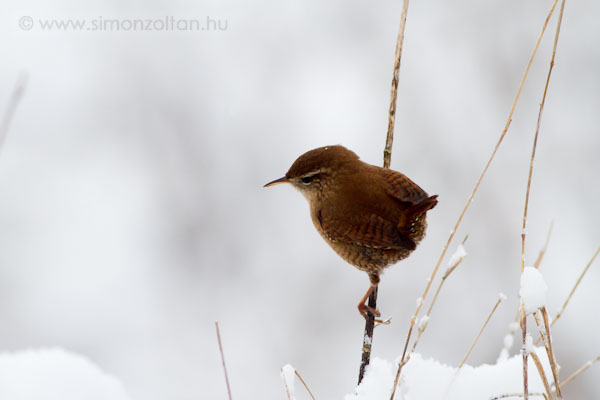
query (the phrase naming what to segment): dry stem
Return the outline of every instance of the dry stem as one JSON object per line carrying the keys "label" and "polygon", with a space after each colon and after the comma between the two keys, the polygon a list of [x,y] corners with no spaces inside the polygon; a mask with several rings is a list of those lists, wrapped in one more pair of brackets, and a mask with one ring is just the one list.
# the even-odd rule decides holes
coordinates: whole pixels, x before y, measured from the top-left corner
{"label": "dry stem", "polygon": [[[456,262],[447,269],[442,278],[437,288],[432,301],[429,308],[426,313],[425,317],[429,319],[432,309],[436,303],[438,296],[443,285],[446,280],[450,275],[461,263],[464,257],[460,257]],[[411,352],[414,352],[424,331],[425,331],[428,325],[426,322],[425,324],[418,326],[418,334],[415,340],[411,349]]]}
{"label": "dry stem", "polygon": [[553,229],[554,222],[552,221],[549,228],[547,235],[546,240],[543,247],[540,251],[534,265],[535,268],[539,269],[540,266],[546,252],[549,245],[549,243]]}
{"label": "dry stem", "polygon": [[[230,386],[228,376],[225,360],[224,355],[221,339],[219,325],[220,324],[216,321],[215,323],[218,342],[224,373],[227,388],[228,396],[229,400],[233,399],[232,398]],[[287,391],[287,386],[286,389]]]}
{"label": "dry stem", "polygon": [[[375,322],[375,316],[371,312],[367,312],[367,318],[365,324],[365,329],[363,338],[363,342],[361,362],[359,372],[358,384],[360,384],[364,376],[366,369],[370,362],[371,351],[372,345]],[[375,287],[368,300],[368,306],[376,310],[376,304],[378,288]]]}
{"label": "dry stem", "polygon": [[569,383],[579,375],[590,367],[595,363],[599,361],[600,361],[600,356],[599,356],[594,359],[587,362],[570,376],[562,382],[559,384],[560,388],[562,388]]}
{"label": "dry stem", "polygon": [[[549,20],[555,9],[558,0],[554,0],[551,8],[547,16],[530,57],[522,78],[510,111],[504,128],[480,176],[477,181],[473,190],[468,198],[466,203],[445,245],[444,246],[424,291],[422,298],[424,302],[432,283],[436,275],[443,259],[455,234],[480,185],[504,138],[508,131],[515,110],[531,66],[537,52],[539,45],[548,25]],[[390,400],[393,400],[399,380],[407,349],[416,319],[420,311],[421,306],[420,304],[412,318],[403,351],[401,360],[398,366]]]}
{"label": "dry stem", "polygon": [[[498,400],[507,398],[512,397],[523,397],[523,394],[521,393],[508,393],[510,394],[505,394],[491,398],[490,400]],[[547,400],[548,400],[548,397],[543,393],[532,393],[529,395],[534,396],[544,397]]]}
{"label": "dry stem", "polygon": [[544,370],[539,358],[535,352],[530,353],[530,354],[535,364],[539,374],[541,378],[545,388],[547,396],[544,396],[548,399],[552,399],[552,391],[549,384]]}
{"label": "dry stem", "polygon": [[288,400],[291,400],[291,394],[288,385],[287,380],[286,380],[284,375],[283,374],[283,368],[280,369],[280,370],[282,374],[285,388],[286,389],[286,393]]}
{"label": "dry stem", "polygon": [[5,140],[9,130],[10,124],[16,111],[17,107],[26,87],[27,79],[26,75],[22,74],[18,79],[16,83],[12,93],[8,104],[6,108],[1,122],[0,129],[0,149],[1,149]]}
{"label": "dry stem", "polygon": [[564,303],[553,320],[552,321],[550,326],[553,326],[556,321],[560,318],[570,300],[583,278],[587,271],[590,267],[600,252],[600,246],[594,254],[577,280],[575,284]]}
{"label": "dry stem", "polygon": [[403,46],[405,27],[409,2],[409,0],[404,0],[398,36],[396,44],[393,75],[390,97],[390,101],[388,121],[388,128],[385,147],[384,150],[384,168],[390,168],[394,130],[397,98],[397,94],[399,79],[399,72]]}
{"label": "dry stem", "polygon": [[[561,9],[559,14],[553,48],[553,52],[541,102],[537,122],[529,169],[524,211],[521,237],[522,239],[521,264],[521,273],[523,273],[525,265],[525,245],[527,218],[530,191],[534,161],[542,116],[550,80],[551,74],[553,69],[561,23],[564,10],[565,0],[561,2]],[[523,352],[524,399],[527,400],[527,352]],[[526,317],[523,306],[521,308],[521,316],[523,332],[523,345],[525,345],[526,331]],[[558,0],[554,0],[551,12],[546,20],[545,25],[546,26]],[[556,383],[558,378],[553,365],[553,372]],[[553,356],[551,350],[547,349],[549,356]],[[560,399],[560,389],[557,392]]]}
{"label": "dry stem", "polygon": [[[296,369],[295,372],[296,375],[299,379],[309,394],[312,400],[315,400],[315,398],[307,385],[301,376]],[[286,388],[287,390],[287,387]]]}
{"label": "dry stem", "polygon": [[503,298],[504,297],[500,296],[494,306],[480,330],[477,336],[471,345],[469,349],[460,364],[458,368],[460,370],[466,361],[477,342],[488,323],[494,313],[503,299]]}
{"label": "dry stem", "polygon": [[[600,246],[594,254],[578,278],[574,286],[560,309],[557,314],[551,322],[549,327],[552,327],[555,323],[562,315],[571,298],[578,287],[584,276],[594,261],[597,256],[600,252]],[[535,342],[536,346],[541,339],[541,335]]]}
{"label": "dry stem", "polygon": [[522,316],[520,324],[522,331],[522,354],[523,364],[522,362],[523,368],[523,396],[525,400],[527,400],[529,395],[528,392],[528,360],[527,362],[528,354],[526,348],[526,338],[527,334],[526,323],[526,317],[523,304],[521,303],[520,311]]}
{"label": "dry stem", "polygon": [[562,394],[560,388],[558,369],[552,345],[552,341],[550,332],[550,328],[547,311],[545,307],[541,307],[541,312],[543,319],[545,330],[545,334],[546,338],[545,341],[545,345],[554,379],[556,392],[558,399],[562,399]]}
{"label": "dry stem", "polygon": [[[403,46],[404,36],[409,0],[404,0],[398,36],[395,50],[393,74],[390,98],[390,103],[388,119],[388,127],[384,152],[384,157],[383,168],[390,168],[395,121],[400,66]],[[358,384],[363,380],[366,367],[370,362],[371,348],[373,340],[373,333],[375,321],[375,316],[368,312],[364,330],[362,353]],[[369,297],[368,306],[375,309],[376,305],[378,291],[376,287]]]}

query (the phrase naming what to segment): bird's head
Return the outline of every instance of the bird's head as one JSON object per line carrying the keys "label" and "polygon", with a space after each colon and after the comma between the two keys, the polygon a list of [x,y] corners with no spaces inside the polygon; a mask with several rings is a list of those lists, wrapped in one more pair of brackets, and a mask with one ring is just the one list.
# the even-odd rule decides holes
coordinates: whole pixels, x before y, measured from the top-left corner
{"label": "bird's head", "polygon": [[290,183],[300,191],[309,201],[320,196],[324,189],[331,186],[344,172],[350,172],[359,159],[359,157],[353,152],[340,145],[327,146],[308,151],[300,156],[292,165],[284,177],[273,181],[264,185],[267,187],[283,183]]}

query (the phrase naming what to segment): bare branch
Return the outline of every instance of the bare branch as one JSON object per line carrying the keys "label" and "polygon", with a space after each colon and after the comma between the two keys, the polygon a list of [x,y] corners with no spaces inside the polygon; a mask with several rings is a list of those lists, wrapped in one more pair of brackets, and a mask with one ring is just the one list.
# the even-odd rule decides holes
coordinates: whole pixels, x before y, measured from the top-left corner
{"label": "bare branch", "polygon": [[551,236],[553,229],[554,222],[552,221],[549,228],[544,246],[543,247],[540,251],[536,260],[534,264],[535,268],[539,269],[540,266],[548,247]]}
{"label": "bare branch", "polygon": [[562,388],[572,381],[573,380],[579,375],[590,367],[595,363],[599,361],[600,361],[600,356],[599,356],[594,359],[587,362],[570,376],[562,382],[559,384],[560,388]]}
{"label": "bare branch", "polygon": [[232,400],[231,390],[230,387],[227,370],[224,355],[221,338],[220,333],[219,324],[217,320],[215,323],[218,342],[220,352],[223,366],[225,379],[227,388],[228,396],[229,400]]}
{"label": "bare branch", "polygon": [[[509,393],[501,395],[491,398],[489,399],[491,400],[497,400],[504,399],[512,397],[523,397],[523,393]],[[548,400],[547,396],[543,393],[531,393],[530,396],[534,396],[543,397],[547,400]]]}
{"label": "bare branch", "polygon": [[399,72],[403,46],[405,27],[409,2],[409,0],[404,0],[399,31],[396,44],[393,75],[391,88],[387,136],[384,151],[384,168],[390,168],[394,130],[396,110],[398,83],[399,83]]}
{"label": "bare branch", "polygon": [[488,323],[494,313],[498,307],[499,305],[505,297],[502,294],[498,299],[479,332],[463,359],[459,365],[458,369],[460,370],[466,361],[477,342]]}
{"label": "bare branch", "polygon": [[[390,103],[388,121],[388,128],[384,153],[383,168],[390,168],[395,121],[396,108],[400,66],[403,46],[404,36],[409,0],[404,0],[398,36],[395,50],[393,74],[390,98]],[[375,317],[372,313],[368,312],[364,330],[361,364],[359,370],[359,375],[358,384],[362,381],[367,366],[370,362],[371,348],[373,340],[373,333],[375,325]],[[378,289],[375,288],[369,297],[368,306],[374,309],[376,308]]]}
{"label": "bare branch", "polygon": [[538,373],[544,385],[546,392],[547,396],[544,396],[548,399],[552,399],[552,391],[549,384],[544,370],[540,360],[536,353],[535,352],[531,352],[530,354],[535,364],[538,371]]}
{"label": "bare branch", "polygon": [[554,324],[562,315],[571,298],[579,285],[587,271],[590,267],[600,252],[600,246],[594,254],[580,275],[575,284],[564,303],[553,320],[550,326],[553,326]]}
{"label": "bare branch", "polygon": [[[444,246],[424,291],[422,298],[424,301],[451,242],[467,211],[487,171],[509,128],[515,110],[531,66],[536,55],[542,38],[546,30],[549,20],[555,9],[558,0],[555,0],[547,16],[530,57],[522,78],[510,111],[504,128],[493,150],[464,207],[457,221],[454,226],[448,239]],[[411,320],[401,359],[398,366],[390,400],[393,400],[398,383],[408,347],[416,319],[420,311],[420,305],[411,319]]]}
{"label": "bare branch", "polygon": [[[425,331],[428,325],[428,320],[430,315],[433,308],[436,303],[437,299],[442,287],[446,280],[456,268],[460,265],[464,258],[464,256],[458,258],[453,264],[448,267],[443,276],[437,288],[432,301],[429,308],[426,313],[425,317],[423,317],[427,319],[420,321],[423,322],[419,324],[417,337],[413,343],[411,350],[411,352],[414,352],[424,331]],[[463,244],[466,240],[466,237],[463,242]]]}
{"label": "bare branch", "polygon": [[27,77],[25,74],[21,74],[18,79],[16,83],[11,96],[8,104],[6,108],[0,125],[0,150],[3,145],[9,130],[10,126],[18,105],[23,94],[27,83]]}
{"label": "bare branch", "polygon": [[300,381],[303,385],[309,394],[312,400],[315,400],[315,398],[312,393],[311,391],[301,376],[298,372],[299,371],[295,370],[295,373],[297,377],[298,377]]}

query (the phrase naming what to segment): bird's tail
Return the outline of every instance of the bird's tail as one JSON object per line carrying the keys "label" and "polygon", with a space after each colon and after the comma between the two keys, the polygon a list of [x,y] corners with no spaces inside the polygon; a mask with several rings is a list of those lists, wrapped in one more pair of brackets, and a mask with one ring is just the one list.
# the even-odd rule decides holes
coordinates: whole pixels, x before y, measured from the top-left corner
{"label": "bird's tail", "polygon": [[423,200],[417,204],[410,207],[409,212],[412,216],[418,216],[423,214],[435,207],[439,201],[437,199],[438,195],[433,195]]}

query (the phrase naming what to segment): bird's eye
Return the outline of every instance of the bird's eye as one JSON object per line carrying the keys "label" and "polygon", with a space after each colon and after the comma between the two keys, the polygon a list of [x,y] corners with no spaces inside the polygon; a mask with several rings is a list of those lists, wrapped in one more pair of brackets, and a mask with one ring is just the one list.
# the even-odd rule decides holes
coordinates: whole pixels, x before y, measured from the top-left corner
{"label": "bird's eye", "polygon": [[305,176],[301,178],[302,183],[307,185],[311,183],[313,178],[312,176]]}

